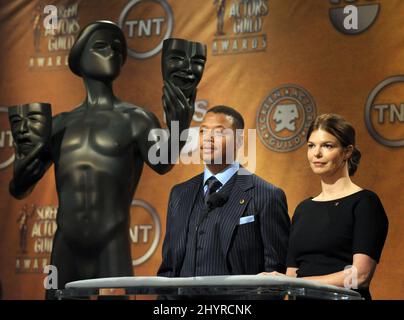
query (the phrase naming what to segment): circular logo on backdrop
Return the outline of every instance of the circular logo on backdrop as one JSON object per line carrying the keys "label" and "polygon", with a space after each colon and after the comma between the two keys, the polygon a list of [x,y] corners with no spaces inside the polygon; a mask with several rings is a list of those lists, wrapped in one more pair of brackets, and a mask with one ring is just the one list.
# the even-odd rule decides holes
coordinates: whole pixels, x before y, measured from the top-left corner
{"label": "circular logo on backdrop", "polygon": [[123,31],[127,40],[128,51],[128,55],[136,59],[144,59],[152,57],[162,50],[163,41],[171,36],[173,29],[173,13],[169,4],[164,0],[131,0],[124,8],[119,17],[119,26]]}
{"label": "circular logo on backdrop", "polygon": [[137,266],[142,264],[148,260],[154,253],[159,243],[161,231],[161,225],[159,216],[156,210],[150,204],[143,200],[136,199],[132,201],[131,218],[130,237],[134,253],[134,256],[138,256],[132,260],[132,265]]}
{"label": "circular logo on backdrop", "polygon": [[294,84],[287,84],[280,87],[273,89],[262,103],[257,114],[257,128],[259,137],[262,143],[268,148],[277,152],[286,152],[295,150],[305,143],[305,137],[308,127],[316,116],[316,109],[314,100],[306,90]]}
{"label": "circular logo on backdrop", "polygon": [[[404,147],[404,130],[403,126],[404,118],[404,97],[402,93],[404,88],[404,75],[399,76],[393,76],[386,79],[379,83],[371,92],[367,100],[365,108],[365,123],[370,134],[375,140],[384,145],[390,147]],[[397,101],[397,97],[399,97],[401,101]]]}
{"label": "circular logo on backdrop", "polygon": [[359,34],[367,30],[375,21],[380,10],[380,3],[369,3],[369,0],[366,1],[362,0],[329,0],[332,6],[329,11],[330,20],[334,27],[340,32],[347,35],[352,35]]}
{"label": "circular logo on backdrop", "polygon": [[10,128],[8,116],[8,107],[0,107],[0,170],[6,168],[13,163],[15,157],[13,145],[13,140]]}

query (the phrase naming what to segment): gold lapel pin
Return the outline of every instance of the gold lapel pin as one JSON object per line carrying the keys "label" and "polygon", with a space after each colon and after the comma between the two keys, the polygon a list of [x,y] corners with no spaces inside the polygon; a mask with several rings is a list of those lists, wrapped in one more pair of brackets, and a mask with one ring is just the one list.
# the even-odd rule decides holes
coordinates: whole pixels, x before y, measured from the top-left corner
{"label": "gold lapel pin", "polygon": [[243,199],[241,199],[239,203],[242,205],[243,203],[244,205],[245,200]]}

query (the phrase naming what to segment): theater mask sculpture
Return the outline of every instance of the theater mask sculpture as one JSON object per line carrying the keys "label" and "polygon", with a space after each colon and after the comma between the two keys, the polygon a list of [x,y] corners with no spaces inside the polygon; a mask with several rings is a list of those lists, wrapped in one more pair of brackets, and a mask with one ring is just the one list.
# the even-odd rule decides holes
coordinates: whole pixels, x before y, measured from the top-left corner
{"label": "theater mask sculpture", "polygon": [[163,79],[172,85],[179,88],[188,100],[193,101],[195,100],[197,86],[201,80],[206,60],[206,46],[198,42],[193,42],[182,39],[170,38],[163,41],[162,63]]}
{"label": "theater mask sculpture", "polygon": [[[86,26],[80,33],[69,54],[69,67],[75,74],[83,79],[87,95],[85,101],[74,110],[56,115],[52,120],[52,128],[48,144],[46,138],[31,149],[19,143],[29,141],[16,139],[16,152],[22,151],[22,157],[17,157],[14,166],[39,164],[41,168],[33,180],[15,169],[9,192],[16,198],[22,198],[28,194],[53,162],[59,206],[57,218],[57,230],[54,237],[50,264],[57,267],[58,287],[62,289],[67,282],[83,279],[106,277],[131,276],[133,272],[129,234],[131,203],[140,178],[144,163],[161,175],[172,169],[173,163],[156,163],[149,161],[148,152],[152,146],[167,149],[170,154],[171,138],[163,145],[154,129],[162,129],[156,115],[142,108],[120,100],[113,93],[112,82],[117,78],[126,59],[127,53],[126,41],[123,32],[116,24],[108,21],[97,21]],[[180,131],[188,128],[193,117],[196,86],[202,75],[205,58],[202,62],[198,62],[197,74],[198,80],[181,87],[182,82],[172,81],[164,82],[162,99],[169,133],[173,121],[178,121]],[[47,298],[54,298],[54,290],[47,291]],[[185,48],[189,48],[186,40],[181,40]],[[180,149],[185,142],[178,142]],[[163,61],[163,70],[167,69]]]}
{"label": "theater mask sculpture", "polygon": [[31,103],[29,104],[19,105],[8,108],[9,120],[14,143],[15,152],[14,177],[13,183],[10,186],[11,193],[21,198],[27,193],[25,192],[18,194],[16,189],[28,191],[29,187],[38,181],[43,175],[47,168],[47,161],[49,156],[48,149],[50,141],[52,126],[52,117],[50,104],[46,103]]}

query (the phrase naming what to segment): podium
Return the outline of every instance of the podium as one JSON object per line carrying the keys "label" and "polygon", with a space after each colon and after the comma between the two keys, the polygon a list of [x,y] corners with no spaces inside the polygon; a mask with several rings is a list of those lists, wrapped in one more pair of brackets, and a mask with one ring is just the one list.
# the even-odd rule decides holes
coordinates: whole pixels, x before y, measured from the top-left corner
{"label": "podium", "polygon": [[154,277],[121,277],[103,278],[75,281],[66,284],[65,289],[57,290],[56,295],[58,299],[85,299],[104,296],[113,291],[120,294],[114,294],[115,298],[121,297],[126,299],[131,296],[144,295],[158,295],[158,299],[180,300],[205,299],[213,300],[217,299],[226,300],[263,300],[267,299],[274,300],[284,300],[287,296],[287,300],[304,299],[341,300],[362,300],[360,294],[352,290],[324,284],[314,281],[284,276],[244,275],[234,275],[230,276],[209,276],[178,278]]}

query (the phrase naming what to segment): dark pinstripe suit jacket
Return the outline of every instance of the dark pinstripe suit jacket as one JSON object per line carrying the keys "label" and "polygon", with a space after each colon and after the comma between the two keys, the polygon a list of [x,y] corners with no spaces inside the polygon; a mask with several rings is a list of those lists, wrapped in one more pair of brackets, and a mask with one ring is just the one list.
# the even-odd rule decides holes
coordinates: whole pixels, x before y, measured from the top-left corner
{"label": "dark pinstripe suit jacket", "polygon": [[[225,216],[220,235],[220,246],[226,258],[227,268],[230,274],[255,274],[265,271],[271,271],[286,272],[286,260],[290,223],[290,219],[288,215],[286,197],[283,191],[255,175],[237,175],[236,180],[228,201],[222,208],[220,214]],[[198,190],[203,182],[203,173],[193,178],[172,188],[169,200],[165,237],[162,251],[163,260],[158,272],[158,276],[173,277],[179,277],[186,250],[188,224],[192,209]],[[255,221],[240,225],[240,217],[255,215]]]}

